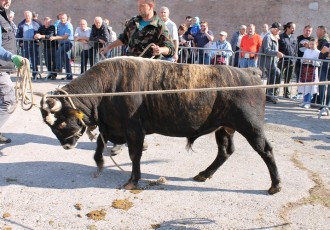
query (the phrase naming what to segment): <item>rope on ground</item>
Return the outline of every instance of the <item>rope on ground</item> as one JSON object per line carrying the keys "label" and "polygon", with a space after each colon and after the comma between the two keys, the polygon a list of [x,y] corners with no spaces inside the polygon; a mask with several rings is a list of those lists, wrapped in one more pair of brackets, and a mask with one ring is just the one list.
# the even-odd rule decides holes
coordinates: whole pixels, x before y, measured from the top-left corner
{"label": "rope on ground", "polygon": [[140,95],[163,94],[174,94],[178,93],[203,92],[225,91],[242,90],[247,90],[265,88],[265,89],[270,88],[286,87],[295,86],[321,85],[330,85],[330,81],[326,81],[322,82],[299,83],[282,84],[266,85],[241,86],[229,87],[200,88],[188,89],[159,90],[149,91],[120,92],[110,93],[104,93],[82,94],[75,94],[47,95],[47,97],[57,98],[68,97],[93,97],[116,96],[131,96]]}
{"label": "rope on ground", "polygon": [[[30,70],[30,63],[28,59],[24,58],[23,59],[23,66],[18,69],[16,83],[15,90],[16,100],[17,104],[20,99],[21,101],[21,108],[26,111],[30,110],[33,107],[34,103],[32,87],[31,75]],[[30,94],[29,96],[27,95]]]}

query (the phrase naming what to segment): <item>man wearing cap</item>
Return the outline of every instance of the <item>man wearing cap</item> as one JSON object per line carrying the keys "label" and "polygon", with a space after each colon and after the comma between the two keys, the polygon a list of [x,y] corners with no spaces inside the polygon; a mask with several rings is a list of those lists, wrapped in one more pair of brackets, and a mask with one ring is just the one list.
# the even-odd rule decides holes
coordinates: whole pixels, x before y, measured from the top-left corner
{"label": "man wearing cap", "polygon": [[218,50],[213,51],[211,55],[211,64],[217,64],[224,65],[228,65],[229,62],[228,59],[233,54],[231,44],[227,41],[226,40],[227,36],[227,32],[223,31],[222,30],[219,34],[219,40],[213,43],[212,46],[213,49],[217,49]]}
{"label": "man wearing cap", "polygon": [[47,71],[49,72],[46,78],[46,79],[50,78],[54,78],[58,75],[55,71],[55,66],[56,68],[55,61],[55,54],[57,45],[57,41],[50,41],[49,38],[56,35],[55,32],[55,26],[51,24],[52,19],[49,17],[45,17],[44,20],[44,25],[40,26],[38,30],[34,37],[36,39],[40,39],[42,40],[44,45],[44,50],[43,48],[45,61],[47,67]]}
{"label": "man wearing cap", "polygon": [[[9,73],[14,70],[14,66],[19,67],[22,65],[22,60],[23,60],[21,56],[15,55],[16,51],[16,44],[14,30],[11,24],[8,16],[11,0],[1,0],[0,3],[0,60],[1,58],[0,65],[0,129],[6,121],[16,108],[15,90],[12,82]],[[0,144],[10,143],[11,139],[6,137],[0,133]]]}
{"label": "man wearing cap", "polygon": [[[279,58],[283,58],[283,53],[279,52],[279,47],[278,43],[279,33],[282,27],[280,23],[274,22],[271,27],[269,33],[267,33],[263,39],[261,48],[260,49],[260,53],[266,54],[260,57],[260,68],[263,72],[263,76],[267,76],[267,84],[271,85],[276,83],[276,84],[280,83],[281,77],[280,79],[281,74],[279,69],[277,66]],[[278,99],[274,96],[278,94],[278,88],[276,88],[274,93],[274,88],[270,88],[272,89],[267,89],[267,95],[266,100],[276,103]]]}

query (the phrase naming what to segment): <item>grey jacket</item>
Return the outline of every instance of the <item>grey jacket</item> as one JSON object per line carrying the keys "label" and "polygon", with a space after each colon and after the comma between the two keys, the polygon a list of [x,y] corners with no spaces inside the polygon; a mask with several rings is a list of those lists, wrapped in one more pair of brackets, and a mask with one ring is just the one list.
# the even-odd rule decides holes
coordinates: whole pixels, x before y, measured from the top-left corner
{"label": "grey jacket", "polygon": [[279,46],[277,38],[270,32],[268,32],[263,39],[261,48],[260,49],[259,53],[265,54],[260,56],[260,68],[272,69],[276,69],[278,61],[277,54],[279,51]]}

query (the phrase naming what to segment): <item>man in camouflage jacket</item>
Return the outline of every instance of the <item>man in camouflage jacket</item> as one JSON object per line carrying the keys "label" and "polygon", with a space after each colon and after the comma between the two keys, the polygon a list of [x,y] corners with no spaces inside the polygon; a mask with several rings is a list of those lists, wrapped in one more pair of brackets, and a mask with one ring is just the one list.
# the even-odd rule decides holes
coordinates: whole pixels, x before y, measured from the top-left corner
{"label": "man in camouflage jacket", "polygon": [[172,39],[170,38],[168,30],[164,23],[156,13],[154,10],[155,4],[155,0],[138,0],[139,15],[131,19],[127,22],[123,33],[118,36],[118,39],[106,47],[103,48],[99,51],[102,53],[107,53],[109,50],[119,46],[124,45],[127,47],[127,55],[132,56],[140,56],[144,51],[149,44],[152,44],[141,57],[149,58],[153,56],[156,58],[160,58],[161,55],[165,57],[172,57],[174,54],[174,45]]}
{"label": "man in camouflage jacket", "polygon": [[[168,30],[164,23],[156,13],[154,10],[155,6],[155,0],[138,0],[138,5],[139,15],[131,19],[127,22],[123,33],[119,35],[118,39],[109,45],[99,50],[103,54],[108,52],[109,50],[119,46],[126,45],[126,54],[130,56],[141,56],[145,58],[150,58],[154,56],[156,58],[160,58],[161,55],[167,58],[173,57],[175,51],[174,44],[171,38],[170,38]],[[115,143],[111,151],[111,155],[116,155],[121,152],[123,146]],[[146,150],[148,145],[144,142],[143,146],[143,150]],[[152,44],[146,51],[145,49],[151,44]]]}

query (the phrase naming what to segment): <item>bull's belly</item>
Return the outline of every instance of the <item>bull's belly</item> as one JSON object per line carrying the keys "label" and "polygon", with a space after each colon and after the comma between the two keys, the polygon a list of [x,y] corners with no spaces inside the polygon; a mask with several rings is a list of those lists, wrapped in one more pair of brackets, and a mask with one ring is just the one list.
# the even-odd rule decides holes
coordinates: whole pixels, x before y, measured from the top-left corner
{"label": "bull's belly", "polygon": [[163,118],[163,121],[153,123],[147,122],[143,125],[147,134],[155,133],[167,136],[175,137],[179,137],[200,136],[209,133],[217,129],[224,125],[215,120],[210,120],[196,121],[192,122],[192,120],[186,119],[176,119],[169,121]]}

